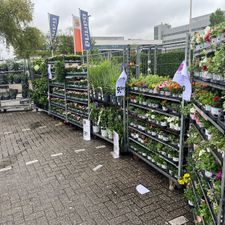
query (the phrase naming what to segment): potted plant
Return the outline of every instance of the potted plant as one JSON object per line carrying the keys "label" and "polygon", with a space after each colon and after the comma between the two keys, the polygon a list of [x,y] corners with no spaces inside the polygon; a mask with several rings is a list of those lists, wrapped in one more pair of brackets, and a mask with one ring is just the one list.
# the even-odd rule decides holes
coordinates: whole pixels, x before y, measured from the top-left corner
{"label": "potted plant", "polygon": [[222,112],[222,108],[223,102],[220,96],[215,96],[212,98],[211,109],[211,114],[215,116],[219,116]]}
{"label": "potted plant", "polygon": [[101,108],[100,110],[99,117],[99,122],[101,129],[101,136],[106,137],[107,137],[107,128],[106,130],[107,126],[107,118],[108,120],[107,110],[105,108]]}
{"label": "potted plant", "polygon": [[54,66],[56,79],[58,82],[64,82],[65,78],[65,66],[63,61],[57,61]]}
{"label": "potted plant", "polygon": [[114,123],[117,121],[114,121],[114,113],[112,107],[108,112],[108,122],[107,131],[107,135],[109,139],[113,139],[113,131]]}
{"label": "potted plant", "polygon": [[215,161],[214,157],[206,150],[204,145],[200,147],[196,150],[196,157],[195,155],[196,163],[196,168],[200,169],[200,170],[204,171],[206,177],[210,178],[214,175],[213,174],[217,172],[219,167],[217,163]]}
{"label": "potted plant", "polygon": [[162,169],[167,170],[168,167],[166,161],[162,160],[162,164],[161,165]]}
{"label": "potted plant", "polygon": [[91,108],[90,117],[92,124],[93,132],[95,133],[99,133],[100,129],[99,128],[99,110],[95,104],[92,104],[90,108]]}
{"label": "potted plant", "polygon": [[186,189],[184,189],[184,194],[186,198],[188,201],[189,206],[194,207],[194,202],[196,201],[195,196],[193,190],[190,185],[187,185]]}
{"label": "potted plant", "polygon": [[177,152],[173,151],[170,152],[170,153],[172,156],[172,160],[177,163],[178,161],[179,163],[179,157]]}
{"label": "potted plant", "polygon": [[168,107],[168,101],[167,100],[164,100],[161,102],[162,110],[166,112],[169,110]]}

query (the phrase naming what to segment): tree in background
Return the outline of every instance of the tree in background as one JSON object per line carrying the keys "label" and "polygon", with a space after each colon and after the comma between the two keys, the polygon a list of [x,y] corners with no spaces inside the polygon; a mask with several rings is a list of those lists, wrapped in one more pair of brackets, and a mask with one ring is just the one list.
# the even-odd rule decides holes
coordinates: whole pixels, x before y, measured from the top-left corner
{"label": "tree in background", "polygon": [[56,39],[53,44],[53,48],[54,52],[56,52],[58,54],[72,54],[74,53],[73,36],[68,34],[61,34],[56,37]]}
{"label": "tree in background", "polygon": [[17,41],[15,42],[17,43],[14,47],[15,53],[18,57],[26,59],[28,59],[32,56],[39,55],[38,52],[39,50],[43,50],[44,48],[44,44],[45,40],[43,35],[40,30],[34,27],[27,27],[22,31],[21,31],[20,35]]}
{"label": "tree in background", "polygon": [[225,17],[224,13],[221,9],[217,9],[215,12],[210,15],[210,26],[214,26],[220,23],[225,21]]}
{"label": "tree in background", "polygon": [[21,33],[27,25],[28,23],[32,21],[33,4],[32,4],[30,0],[0,0],[0,37],[1,37],[6,40],[7,45],[12,45],[14,48],[17,43],[19,42],[17,41],[21,39]]}

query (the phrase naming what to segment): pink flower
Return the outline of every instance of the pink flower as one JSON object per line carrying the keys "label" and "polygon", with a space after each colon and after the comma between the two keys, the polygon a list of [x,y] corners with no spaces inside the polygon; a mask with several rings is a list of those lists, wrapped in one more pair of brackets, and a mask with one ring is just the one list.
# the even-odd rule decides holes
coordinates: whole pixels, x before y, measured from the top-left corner
{"label": "pink flower", "polygon": [[219,170],[216,175],[216,177],[218,180],[222,180],[222,170]]}

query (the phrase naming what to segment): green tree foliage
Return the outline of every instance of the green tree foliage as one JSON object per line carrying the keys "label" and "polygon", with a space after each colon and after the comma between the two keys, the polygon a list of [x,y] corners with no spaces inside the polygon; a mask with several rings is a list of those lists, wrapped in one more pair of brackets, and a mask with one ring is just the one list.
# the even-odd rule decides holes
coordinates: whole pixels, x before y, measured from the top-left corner
{"label": "green tree foliage", "polygon": [[225,21],[225,17],[224,13],[221,9],[217,9],[215,12],[210,15],[210,26],[214,26],[220,23]]}
{"label": "green tree foliage", "polygon": [[28,23],[32,21],[32,17],[33,5],[30,0],[0,0],[0,37],[5,38],[6,41],[8,45],[10,44],[13,46],[17,45],[19,40],[21,39],[21,33]]}
{"label": "green tree foliage", "polygon": [[55,42],[54,40],[53,47],[54,51],[58,54],[73,54],[74,52],[73,36],[71,35],[62,34],[57,36]]}
{"label": "green tree foliage", "polygon": [[31,56],[38,55],[38,51],[44,48],[44,37],[40,30],[34,27],[26,27],[21,33],[21,34],[18,39],[17,42],[16,46],[14,46],[15,52],[18,57],[23,58],[27,58],[27,59]]}

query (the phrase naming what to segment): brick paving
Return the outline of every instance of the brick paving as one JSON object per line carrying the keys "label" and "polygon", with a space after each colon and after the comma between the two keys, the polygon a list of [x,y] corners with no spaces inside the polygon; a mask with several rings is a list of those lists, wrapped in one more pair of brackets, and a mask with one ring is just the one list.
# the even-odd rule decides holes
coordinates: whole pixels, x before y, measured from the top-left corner
{"label": "brick paving", "polygon": [[[119,159],[113,159],[110,153],[112,146],[98,139],[94,139],[90,142],[83,141],[81,131],[64,124],[60,125],[58,121],[41,112],[14,112],[14,113],[0,113],[0,221],[0,225],[115,225],[119,224],[126,225],[165,225],[170,220],[182,215],[192,221],[192,215],[181,191],[177,190],[171,192],[168,188],[168,180],[143,162],[134,160],[129,156],[125,156]],[[150,188],[151,192],[144,195],[137,194],[135,187],[140,183]],[[93,168],[100,164],[104,166],[94,173]],[[105,145],[105,148],[95,149],[100,145]],[[75,153],[79,149],[85,149],[85,151]],[[54,157],[50,155],[62,153]],[[3,172],[3,168],[9,169]],[[186,225],[194,224],[190,222]],[[26,165],[27,161],[31,164]]]}

